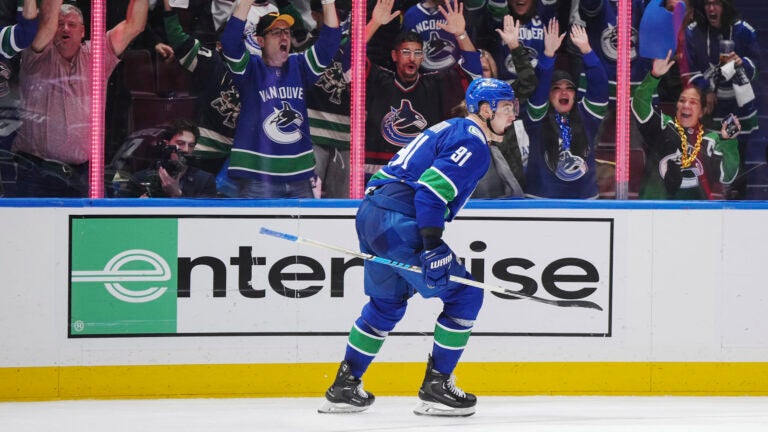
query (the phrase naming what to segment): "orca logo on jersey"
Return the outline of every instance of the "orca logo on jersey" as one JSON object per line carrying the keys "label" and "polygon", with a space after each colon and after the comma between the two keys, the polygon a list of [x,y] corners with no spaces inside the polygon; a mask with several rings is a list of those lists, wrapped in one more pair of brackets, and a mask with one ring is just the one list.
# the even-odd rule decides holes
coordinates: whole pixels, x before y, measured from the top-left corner
{"label": "orca logo on jersey", "polygon": [[291,144],[300,140],[302,136],[300,128],[304,121],[304,117],[297,111],[293,109],[291,105],[286,101],[282,101],[282,109],[275,108],[274,113],[267,117],[263,123],[263,127],[266,134],[271,140],[279,144]]}
{"label": "orca logo on jersey", "polygon": [[422,114],[414,110],[410,101],[402,98],[400,108],[390,107],[390,111],[382,120],[382,135],[386,141],[395,146],[402,147],[408,144],[428,126],[428,123]]}
{"label": "orca logo on jersey", "polygon": [[[699,187],[699,178],[704,172],[704,167],[701,161],[697,157],[689,168],[681,168],[682,181],[680,187],[682,189],[696,188]],[[659,173],[662,178],[666,177],[667,167],[667,163],[670,159],[679,165],[682,155],[678,149],[675,153],[667,155],[661,159],[658,165],[658,169]]]}
{"label": "orca logo on jersey", "polygon": [[455,49],[455,45],[449,41],[441,38],[438,32],[430,32],[429,39],[424,45],[425,55],[422,66],[426,69],[431,70],[442,70],[448,68],[453,65],[456,61],[453,55]]}
{"label": "orca logo on jersey", "polygon": [[[618,27],[609,24],[603,31],[601,35],[601,46],[604,56],[611,61],[615,62],[618,57]],[[633,28],[632,27],[630,40],[631,44],[630,55],[630,60],[637,59],[638,33],[637,29]]]}
{"label": "orca logo on jersey", "polygon": [[560,153],[557,166],[555,172],[556,176],[561,180],[566,181],[574,181],[584,176],[589,169],[585,160],[579,156],[573,154],[569,151],[565,150]]}

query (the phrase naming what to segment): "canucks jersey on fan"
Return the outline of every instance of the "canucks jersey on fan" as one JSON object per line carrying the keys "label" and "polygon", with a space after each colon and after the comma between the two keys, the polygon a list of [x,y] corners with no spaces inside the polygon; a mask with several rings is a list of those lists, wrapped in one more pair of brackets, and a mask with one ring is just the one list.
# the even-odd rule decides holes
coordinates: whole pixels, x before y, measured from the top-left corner
{"label": "canucks jersey on fan", "polygon": [[233,177],[290,182],[306,180],[313,176],[315,166],[306,105],[305,89],[314,84],[332,60],[340,41],[340,29],[324,26],[315,45],[303,53],[290,54],[286,63],[281,67],[270,67],[259,57],[249,55],[242,39],[245,22],[232,16],[222,35],[225,57],[240,95],[241,107],[230,160],[229,175]]}
{"label": "canucks jersey on fan", "polygon": [[240,100],[222,56],[217,52],[203,46],[200,41],[186,34],[181,25],[177,14],[173,12],[165,15],[164,20],[167,37],[181,66],[190,72],[192,79],[191,86],[194,93],[198,98],[196,105],[196,121],[201,132],[195,151],[196,155],[212,158],[224,158],[229,156],[236,124],[240,111]]}
{"label": "canucks jersey on fan", "polygon": [[434,70],[444,70],[454,65],[460,59],[460,53],[455,36],[437,26],[438,22],[445,25],[446,19],[437,7],[427,8],[421,2],[405,11],[402,27],[403,31],[412,31],[421,35],[424,42],[425,57],[422,64],[422,68],[429,71]]}
{"label": "canucks jersey on fan", "polygon": [[[616,80],[618,52],[618,6],[616,1],[594,0],[580,0],[579,7],[581,17],[585,22],[590,44],[598,56],[608,75],[610,99],[615,101],[616,89]],[[650,69],[651,61],[638,55],[639,51],[639,27],[644,7],[644,0],[631,0],[632,18],[630,44],[630,79],[631,93],[638,86]],[[579,85],[579,91],[582,95],[585,91],[584,86],[588,84],[582,75]]]}

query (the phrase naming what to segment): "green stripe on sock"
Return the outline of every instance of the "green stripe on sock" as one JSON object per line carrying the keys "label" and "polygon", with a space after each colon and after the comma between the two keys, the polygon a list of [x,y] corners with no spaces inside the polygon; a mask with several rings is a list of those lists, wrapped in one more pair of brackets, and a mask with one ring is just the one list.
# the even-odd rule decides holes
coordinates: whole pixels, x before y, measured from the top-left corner
{"label": "green stripe on sock", "polygon": [[443,326],[436,322],[434,333],[434,337],[435,343],[444,348],[454,350],[460,350],[465,348],[471,333],[471,329],[461,330],[451,329]]}
{"label": "green stripe on sock", "polygon": [[359,329],[355,324],[350,331],[348,344],[357,350],[367,355],[374,356],[379,352],[384,342],[384,338],[368,334]]}

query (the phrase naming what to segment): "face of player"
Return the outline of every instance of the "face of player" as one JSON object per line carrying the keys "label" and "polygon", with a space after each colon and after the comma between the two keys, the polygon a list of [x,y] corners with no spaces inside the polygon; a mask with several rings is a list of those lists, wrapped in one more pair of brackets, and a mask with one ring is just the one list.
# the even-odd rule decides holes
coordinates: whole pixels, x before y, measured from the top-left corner
{"label": "face of player", "polygon": [[710,25],[715,28],[720,28],[721,24],[721,19],[723,11],[723,8],[721,0],[705,0],[704,7],[706,16],[708,20]]}
{"label": "face of player", "polygon": [[[192,132],[188,131],[182,131],[172,137],[168,144],[176,147],[179,154],[184,155],[188,155],[192,153],[196,144],[195,136]],[[178,155],[174,152],[171,156],[171,159],[178,159]]]}
{"label": "face of player", "polygon": [[558,113],[562,114],[570,112],[574,106],[575,100],[576,90],[572,84],[564,79],[553,84],[550,90],[549,97],[549,102]]}
{"label": "face of player", "polygon": [[404,42],[392,51],[392,59],[396,66],[396,71],[398,76],[402,81],[407,82],[413,81],[417,78],[419,69],[423,60],[424,53],[422,44],[417,42]]}
{"label": "face of player", "polygon": [[272,28],[265,32],[263,36],[257,37],[257,41],[262,45],[262,56],[266,63],[271,66],[281,66],[286,62],[290,53],[291,45],[291,33],[290,26],[285,21],[279,20],[274,24]]}
{"label": "face of player", "polygon": [[528,14],[535,6],[535,0],[509,0],[508,3],[509,6],[514,15],[519,17]]}
{"label": "face of player", "polygon": [[699,92],[693,88],[686,88],[680,95],[676,105],[676,116],[681,126],[687,128],[691,128],[697,126],[703,113],[703,109]]}
{"label": "face of player", "polygon": [[497,107],[494,118],[491,121],[491,125],[494,131],[501,131],[505,130],[512,125],[516,118],[516,105],[511,101],[501,101],[497,103]]}
{"label": "face of player", "polygon": [[67,59],[72,59],[77,52],[84,37],[85,31],[84,25],[79,15],[73,11],[65,15],[60,15],[57,30],[54,36],[54,44],[58,51]]}

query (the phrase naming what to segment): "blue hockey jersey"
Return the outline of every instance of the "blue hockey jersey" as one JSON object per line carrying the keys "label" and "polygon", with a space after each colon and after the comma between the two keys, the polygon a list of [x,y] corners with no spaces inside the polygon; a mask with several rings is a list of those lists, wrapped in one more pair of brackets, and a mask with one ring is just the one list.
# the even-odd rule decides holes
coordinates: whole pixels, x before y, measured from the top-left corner
{"label": "blue hockey jersey", "polygon": [[451,221],[465,204],[490,165],[491,156],[485,135],[476,123],[466,118],[454,118],[434,125],[415,138],[412,142],[398,152],[396,156],[373,176],[368,185],[374,187],[395,182],[406,183],[416,190],[414,201],[418,228],[431,227],[443,228],[446,221]]}

